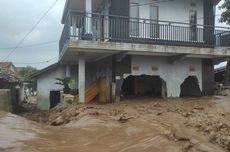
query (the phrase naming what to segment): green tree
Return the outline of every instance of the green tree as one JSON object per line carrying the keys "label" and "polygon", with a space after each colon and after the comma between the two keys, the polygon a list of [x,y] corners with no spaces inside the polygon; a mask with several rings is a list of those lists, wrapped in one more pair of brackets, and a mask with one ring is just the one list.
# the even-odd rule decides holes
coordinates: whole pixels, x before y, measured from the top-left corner
{"label": "green tree", "polygon": [[222,14],[221,15],[220,22],[224,23],[228,23],[226,24],[230,25],[230,0],[225,0],[223,4],[219,7],[222,11],[223,10]]}
{"label": "green tree", "polygon": [[25,78],[30,75],[38,71],[36,68],[29,66],[25,67],[23,67],[18,70],[18,73],[20,77]]}

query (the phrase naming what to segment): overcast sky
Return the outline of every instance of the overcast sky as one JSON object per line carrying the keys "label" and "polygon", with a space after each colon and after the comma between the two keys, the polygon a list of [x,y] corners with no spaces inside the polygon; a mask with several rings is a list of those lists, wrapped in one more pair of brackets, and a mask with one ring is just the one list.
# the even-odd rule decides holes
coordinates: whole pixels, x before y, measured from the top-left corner
{"label": "overcast sky", "polygon": [[[55,0],[16,0],[12,1],[8,0],[0,0],[0,61],[7,56],[7,54],[13,49],[3,49],[5,48],[14,47],[19,42],[38,20],[47,10],[54,1]],[[41,46],[24,48],[19,48],[6,60],[13,61],[16,66],[25,66],[30,65],[36,67],[40,69],[52,64],[57,61],[58,53],[58,42],[50,44]],[[22,46],[40,43],[51,41],[58,41],[60,37],[62,30],[61,18],[65,2],[65,0],[59,0],[53,8],[32,33],[26,39],[21,45]],[[39,62],[44,62],[53,58],[50,62],[37,64]],[[218,9],[216,15],[221,13]],[[220,25],[219,23],[216,24]]]}
{"label": "overcast sky", "polygon": [[[55,0],[16,0],[12,1],[10,0],[0,0],[0,56],[0,61],[7,56],[7,54],[13,49],[1,49],[2,48],[7,48],[16,46],[17,44],[33,26],[38,20],[48,9]],[[62,28],[61,19],[64,6],[65,0],[59,0],[53,8],[32,33],[26,39],[22,44],[22,46],[34,44],[41,43],[49,41],[55,41],[59,40],[61,34]],[[30,64],[20,64],[23,63],[28,63],[43,62],[50,59],[58,56],[58,42],[47,45],[39,46],[35,47],[21,48],[17,49],[8,59],[8,61],[13,61],[16,66],[25,66]],[[57,61],[57,59],[53,59],[50,63],[34,64],[30,65],[38,68],[42,68],[51,64]]]}

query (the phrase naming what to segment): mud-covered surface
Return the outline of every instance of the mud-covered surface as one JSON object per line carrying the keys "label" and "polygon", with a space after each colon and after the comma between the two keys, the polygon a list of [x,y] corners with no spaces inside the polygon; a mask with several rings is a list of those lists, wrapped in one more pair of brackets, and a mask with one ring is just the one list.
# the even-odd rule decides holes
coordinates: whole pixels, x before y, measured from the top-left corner
{"label": "mud-covered surface", "polygon": [[[128,100],[119,103],[104,105],[75,105],[68,108],[64,108],[58,107],[48,113],[44,114],[36,113],[24,114],[27,118],[38,121],[40,120],[33,118],[38,115],[43,120],[42,124],[33,122],[20,117],[14,116],[16,120],[12,121],[11,115],[0,113],[0,151],[23,151],[60,152],[64,151],[95,152],[170,152],[219,152],[230,151],[230,114],[230,97],[205,97],[203,98],[164,99],[147,99],[143,98]],[[28,134],[24,137],[16,134],[19,138],[14,138],[12,131]],[[10,136],[15,139],[11,142]],[[10,127],[12,130],[5,129]],[[5,143],[9,145],[4,147]]]}

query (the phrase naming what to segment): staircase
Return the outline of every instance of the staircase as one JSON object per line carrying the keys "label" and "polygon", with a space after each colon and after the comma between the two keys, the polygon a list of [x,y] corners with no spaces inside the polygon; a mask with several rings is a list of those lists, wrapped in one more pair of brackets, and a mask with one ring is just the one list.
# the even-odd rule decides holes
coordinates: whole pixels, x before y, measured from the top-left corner
{"label": "staircase", "polygon": [[[98,80],[96,81],[87,87],[85,91],[85,103],[90,103],[99,93],[99,81]],[[79,101],[79,95],[77,95],[75,99],[77,101]]]}

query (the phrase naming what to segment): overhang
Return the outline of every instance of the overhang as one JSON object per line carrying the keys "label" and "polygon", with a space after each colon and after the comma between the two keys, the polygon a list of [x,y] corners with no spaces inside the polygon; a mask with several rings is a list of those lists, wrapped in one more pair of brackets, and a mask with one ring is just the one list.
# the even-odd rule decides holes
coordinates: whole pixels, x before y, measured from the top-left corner
{"label": "overhang", "polygon": [[175,46],[163,45],[141,44],[132,43],[110,42],[95,41],[79,40],[68,40],[60,54],[60,62],[75,62],[77,61],[77,57],[79,52],[84,52],[86,55],[88,61],[93,61],[98,60],[109,55],[120,54],[118,53],[125,52],[131,55],[136,55],[169,56],[173,56],[182,54],[186,54],[186,57],[195,58],[200,58],[205,59],[203,58],[212,59],[217,63],[222,61],[225,60],[230,57],[230,48],[209,48],[195,47]]}

